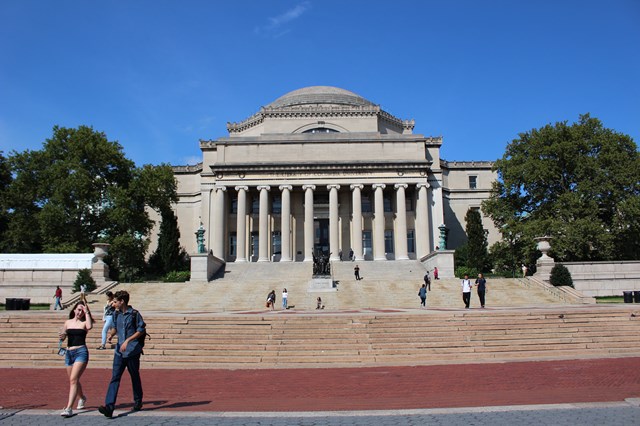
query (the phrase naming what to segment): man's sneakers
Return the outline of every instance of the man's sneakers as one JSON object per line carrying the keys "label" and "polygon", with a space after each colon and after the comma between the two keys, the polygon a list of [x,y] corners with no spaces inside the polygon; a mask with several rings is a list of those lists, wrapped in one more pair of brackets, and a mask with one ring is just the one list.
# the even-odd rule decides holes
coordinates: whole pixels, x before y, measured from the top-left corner
{"label": "man's sneakers", "polygon": [[135,402],[133,408],[134,411],[139,411],[141,410],[143,405],[141,400],[137,402]]}
{"label": "man's sneakers", "polygon": [[109,418],[111,418],[113,414],[114,409],[107,406],[99,406],[98,409],[98,411],[106,417]]}
{"label": "man's sneakers", "polygon": [[73,413],[71,408],[64,408],[61,413],[60,415],[63,417],[68,418],[73,416]]}
{"label": "man's sneakers", "polygon": [[85,397],[78,399],[77,409],[80,410],[81,410],[85,408],[86,401],[87,401],[86,397]]}

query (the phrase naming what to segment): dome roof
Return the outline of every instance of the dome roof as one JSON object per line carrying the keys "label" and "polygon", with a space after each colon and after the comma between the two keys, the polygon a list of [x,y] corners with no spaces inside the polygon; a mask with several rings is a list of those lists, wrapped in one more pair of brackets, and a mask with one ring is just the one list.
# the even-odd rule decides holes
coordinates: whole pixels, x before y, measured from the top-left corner
{"label": "dome roof", "polygon": [[353,106],[373,106],[373,103],[354,93],[340,88],[329,86],[311,86],[290,92],[282,96],[267,106],[267,108],[277,108],[303,105],[314,104],[337,104]]}

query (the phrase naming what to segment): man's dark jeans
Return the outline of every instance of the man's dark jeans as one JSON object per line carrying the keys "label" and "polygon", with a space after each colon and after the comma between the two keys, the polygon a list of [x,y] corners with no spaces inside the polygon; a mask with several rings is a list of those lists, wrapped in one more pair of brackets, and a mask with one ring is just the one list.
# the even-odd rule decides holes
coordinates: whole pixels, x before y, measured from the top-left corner
{"label": "man's dark jeans", "polygon": [[127,369],[131,378],[133,391],[134,403],[142,403],[143,393],[139,371],[140,363],[140,355],[124,358],[116,354],[114,354],[112,377],[105,400],[105,406],[113,409],[115,406],[121,378],[126,368]]}

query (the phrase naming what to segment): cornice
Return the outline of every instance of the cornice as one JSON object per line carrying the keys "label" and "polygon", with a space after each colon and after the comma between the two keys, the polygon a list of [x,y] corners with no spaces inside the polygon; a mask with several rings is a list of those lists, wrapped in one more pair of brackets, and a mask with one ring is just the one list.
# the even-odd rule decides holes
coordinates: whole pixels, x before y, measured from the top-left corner
{"label": "cornice", "polygon": [[358,164],[333,162],[329,163],[270,163],[258,164],[254,163],[226,165],[228,164],[214,164],[210,166],[212,172],[259,172],[268,171],[272,172],[277,171],[315,171],[319,170],[326,171],[333,171],[372,170],[396,170],[400,171],[411,170],[422,170],[429,169],[432,163],[428,161],[423,161],[419,162],[398,162],[394,163],[386,162],[363,162]]}
{"label": "cornice", "polygon": [[201,162],[195,165],[177,166],[172,166],[173,172],[176,174],[196,174],[203,171],[203,163]]}
{"label": "cornice", "polygon": [[491,169],[495,163],[492,161],[447,161],[441,159],[440,164],[443,169]]}

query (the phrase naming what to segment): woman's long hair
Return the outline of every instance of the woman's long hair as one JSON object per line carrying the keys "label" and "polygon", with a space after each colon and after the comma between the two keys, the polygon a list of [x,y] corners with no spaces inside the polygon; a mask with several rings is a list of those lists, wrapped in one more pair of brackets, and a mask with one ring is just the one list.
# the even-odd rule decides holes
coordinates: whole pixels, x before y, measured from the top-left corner
{"label": "woman's long hair", "polygon": [[[75,317],[75,312],[76,308],[80,305],[86,306],[85,302],[81,301],[80,301],[76,303],[73,308],[70,312],[69,315],[69,319],[71,319]],[[82,321],[86,321],[85,315],[84,312],[81,318],[78,318]],[[89,315],[91,315],[90,312]]]}

